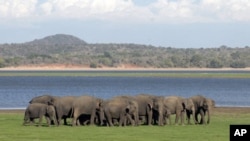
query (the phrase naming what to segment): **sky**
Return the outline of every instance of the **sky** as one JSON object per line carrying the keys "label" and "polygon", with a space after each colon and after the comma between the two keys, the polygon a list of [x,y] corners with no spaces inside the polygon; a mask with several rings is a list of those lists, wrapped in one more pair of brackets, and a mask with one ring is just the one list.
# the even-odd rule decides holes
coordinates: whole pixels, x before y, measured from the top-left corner
{"label": "sky", "polygon": [[43,38],[50,35],[61,34],[69,34],[80,38],[89,43],[132,43],[150,45],[161,47],[190,48],[202,48],[219,47],[223,45],[231,47],[241,47],[250,46],[250,0],[0,0],[0,44],[7,43],[21,43]]}

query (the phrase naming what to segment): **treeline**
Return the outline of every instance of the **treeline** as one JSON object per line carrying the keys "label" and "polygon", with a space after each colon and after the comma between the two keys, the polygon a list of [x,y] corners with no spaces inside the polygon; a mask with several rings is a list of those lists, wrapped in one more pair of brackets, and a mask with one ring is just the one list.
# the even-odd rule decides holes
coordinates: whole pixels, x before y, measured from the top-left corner
{"label": "treeline", "polygon": [[130,44],[89,44],[75,37],[67,35],[54,35],[42,39],[20,44],[4,44],[0,45],[0,67],[4,67],[26,65],[40,65],[53,64],[76,65],[89,66],[93,68],[104,67],[117,67],[128,64],[139,67],[152,68],[204,68],[224,68],[222,67],[241,68],[250,67],[250,47],[233,48],[225,46],[214,48],[183,48],[161,47],[157,47],[148,45]]}

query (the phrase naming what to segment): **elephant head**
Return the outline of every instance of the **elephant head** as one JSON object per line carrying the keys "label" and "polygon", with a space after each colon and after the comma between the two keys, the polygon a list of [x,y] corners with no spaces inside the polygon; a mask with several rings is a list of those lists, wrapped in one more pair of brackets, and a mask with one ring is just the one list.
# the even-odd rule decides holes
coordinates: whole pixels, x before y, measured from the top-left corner
{"label": "elephant head", "polygon": [[188,122],[190,125],[190,114],[192,114],[192,117],[195,124],[198,123],[195,117],[195,111],[196,113],[195,108],[193,101],[189,98],[185,99],[184,99],[182,104],[185,109],[187,113],[188,118]]}
{"label": "elephant head", "polygon": [[207,115],[207,123],[211,122],[210,121],[210,109],[209,102],[207,98],[203,98],[205,99],[201,100],[200,104],[201,110],[202,111],[204,112],[204,115],[208,114]]}
{"label": "elephant head", "polygon": [[53,119],[54,124],[57,125],[58,125],[58,123],[56,119],[56,114],[55,107],[51,105],[48,105],[46,109],[46,115],[49,117],[50,121],[49,121],[50,123]]}
{"label": "elephant head", "polygon": [[163,118],[164,110],[163,97],[155,97],[153,100],[153,105],[152,107],[154,111],[154,115],[153,113],[154,118],[158,117],[158,125],[163,125]]}
{"label": "elephant head", "polygon": [[[201,119],[200,123],[202,124],[209,123],[210,121],[210,111],[209,100],[205,97],[201,95],[198,95],[190,97],[192,100],[195,106],[196,113],[195,114],[197,120],[197,115],[199,114],[201,115]],[[205,122],[205,119],[207,115],[207,122]]]}
{"label": "elephant head", "polygon": [[[135,125],[137,125],[139,124],[139,108],[138,103],[134,100],[128,100],[128,105],[126,107],[126,111],[125,109],[127,115],[128,114],[132,115],[133,119],[134,117]],[[131,118],[130,121],[133,121]]]}
{"label": "elephant head", "polygon": [[97,112],[96,112],[99,117],[98,118],[101,126],[102,125],[105,123],[103,121],[105,120],[104,115],[103,106],[104,108],[104,100],[97,98],[96,109]]}

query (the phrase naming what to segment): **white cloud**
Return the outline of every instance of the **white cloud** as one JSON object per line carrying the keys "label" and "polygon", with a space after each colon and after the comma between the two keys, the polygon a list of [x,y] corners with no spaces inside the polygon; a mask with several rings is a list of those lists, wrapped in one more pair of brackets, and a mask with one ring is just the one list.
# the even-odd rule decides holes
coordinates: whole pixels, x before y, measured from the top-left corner
{"label": "white cloud", "polygon": [[32,15],[35,11],[36,10],[35,6],[37,2],[37,0],[1,0],[0,3],[0,17],[3,18],[19,18],[28,17],[32,16]]}
{"label": "white cloud", "polygon": [[0,0],[0,18],[3,19],[33,18],[34,20],[38,17],[44,20],[53,18],[56,19],[82,19],[80,20],[96,19],[113,21],[124,22],[138,22],[140,23],[151,22],[167,23],[172,22],[174,23],[199,22],[250,22],[250,0],[158,0],[147,5],[138,6],[131,0],[44,0],[39,2],[39,0]]}

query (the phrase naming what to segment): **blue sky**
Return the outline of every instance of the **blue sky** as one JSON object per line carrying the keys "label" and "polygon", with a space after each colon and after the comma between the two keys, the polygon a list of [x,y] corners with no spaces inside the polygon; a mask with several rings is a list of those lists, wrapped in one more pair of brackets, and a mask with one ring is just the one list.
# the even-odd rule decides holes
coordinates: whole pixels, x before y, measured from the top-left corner
{"label": "blue sky", "polygon": [[158,46],[182,48],[218,47],[222,45],[233,47],[241,47],[250,46],[250,41],[248,36],[250,35],[250,0],[69,0],[0,0],[0,43],[17,43],[29,41],[60,33],[74,35],[84,40],[89,43],[134,43]]}

